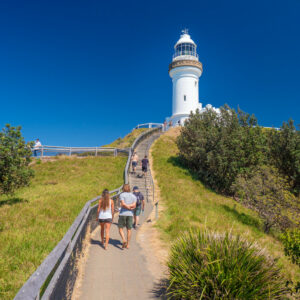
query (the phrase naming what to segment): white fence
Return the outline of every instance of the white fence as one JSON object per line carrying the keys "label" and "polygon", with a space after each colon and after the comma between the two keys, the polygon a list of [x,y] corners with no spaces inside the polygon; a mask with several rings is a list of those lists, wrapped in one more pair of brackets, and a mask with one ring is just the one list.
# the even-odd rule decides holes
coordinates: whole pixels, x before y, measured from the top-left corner
{"label": "white fence", "polygon": [[61,155],[63,154],[71,156],[73,153],[73,155],[78,154],[87,153],[95,155],[95,156],[100,155],[105,152],[107,153],[111,153],[112,155],[117,156],[118,152],[124,152],[124,149],[120,149],[111,147],[74,147],[54,146],[50,146],[44,145],[40,147],[35,149],[35,148],[32,149],[33,153],[34,156],[38,156],[42,157],[49,156]]}

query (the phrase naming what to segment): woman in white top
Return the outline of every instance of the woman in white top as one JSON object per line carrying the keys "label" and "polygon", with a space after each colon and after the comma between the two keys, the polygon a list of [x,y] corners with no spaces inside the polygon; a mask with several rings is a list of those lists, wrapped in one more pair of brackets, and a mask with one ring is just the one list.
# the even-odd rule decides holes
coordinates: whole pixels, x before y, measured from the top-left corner
{"label": "woman in white top", "polygon": [[[99,222],[101,229],[101,242],[103,246],[104,244],[104,249],[106,250],[108,245],[109,239],[109,233],[112,221],[113,221],[114,213],[114,203],[112,199],[110,199],[109,191],[106,188],[102,193],[102,197],[100,198],[97,211],[97,215],[99,220]],[[104,229],[105,231],[105,246],[104,243]]]}

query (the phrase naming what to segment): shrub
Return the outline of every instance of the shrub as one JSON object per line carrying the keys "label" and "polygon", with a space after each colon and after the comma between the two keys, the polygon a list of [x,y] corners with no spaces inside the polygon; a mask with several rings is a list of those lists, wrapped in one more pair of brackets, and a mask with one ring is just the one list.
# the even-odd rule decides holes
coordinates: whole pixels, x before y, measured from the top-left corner
{"label": "shrub", "polygon": [[289,192],[289,185],[287,179],[281,176],[276,168],[268,166],[259,166],[250,174],[241,174],[237,176],[237,178],[232,186],[233,191],[243,204],[257,211],[264,221],[265,232],[270,232],[271,227],[275,226],[280,228],[283,231],[299,222],[300,204],[298,199],[293,194]]}
{"label": "shrub", "polygon": [[18,189],[29,184],[30,180],[34,176],[33,170],[29,168],[29,164],[31,160],[32,153],[30,147],[31,143],[26,144],[22,136],[21,131],[21,127],[13,127],[7,124],[0,133],[0,194],[12,194]]}
{"label": "shrub", "polygon": [[300,232],[299,228],[294,228],[296,229],[291,229],[285,232],[282,236],[282,240],[284,247],[284,251],[286,256],[290,257],[291,261],[299,266],[300,266]]}
{"label": "shrub", "polygon": [[263,164],[266,158],[266,140],[265,135],[262,130],[257,124],[255,117],[238,110],[238,113],[226,106],[220,108],[220,114],[211,109],[207,109],[204,113],[191,113],[190,117],[185,123],[180,135],[177,140],[177,144],[180,152],[180,156],[188,167],[195,171],[201,180],[212,188],[220,192],[231,193],[230,187],[239,173],[249,173],[255,166]]}
{"label": "shrub", "polygon": [[284,122],[279,131],[273,130],[267,132],[268,139],[269,155],[269,159],[270,163],[276,167],[283,175],[288,177],[290,182],[291,182],[292,190],[294,193],[299,195],[300,191],[300,131],[295,128],[293,119],[288,122],[289,123]]}
{"label": "shrub", "polygon": [[179,238],[172,247],[168,265],[170,276],[168,291],[171,299],[279,299],[288,292],[283,278],[273,259],[265,254],[263,250],[259,249],[254,245],[237,236],[235,237],[228,233],[224,234],[212,233],[205,231],[190,231]]}

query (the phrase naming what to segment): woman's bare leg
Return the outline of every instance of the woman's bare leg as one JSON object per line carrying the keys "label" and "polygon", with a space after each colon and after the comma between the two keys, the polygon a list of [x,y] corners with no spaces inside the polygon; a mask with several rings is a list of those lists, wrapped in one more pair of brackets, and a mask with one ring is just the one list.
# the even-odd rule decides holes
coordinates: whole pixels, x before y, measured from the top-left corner
{"label": "woman's bare leg", "polygon": [[100,223],[101,229],[100,236],[101,234],[101,242],[104,246],[104,223]]}
{"label": "woman's bare leg", "polygon": [[106,236],[105,244],[105,248],[106,250],[109,242],[109,235],[111,224],[112,223],[105,223],[105,238]]}

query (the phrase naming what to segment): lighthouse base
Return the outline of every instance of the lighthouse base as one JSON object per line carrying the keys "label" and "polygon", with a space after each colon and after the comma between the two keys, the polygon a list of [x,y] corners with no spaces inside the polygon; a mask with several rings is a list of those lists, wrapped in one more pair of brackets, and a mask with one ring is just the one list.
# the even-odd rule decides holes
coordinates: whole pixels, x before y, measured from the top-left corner
{"label": "lighthouse base", "polygon": [[173,128],[175,126],[183,126],[185,121],[185,120],[189,118],[189,114],[177,114],[172,116],[168,118],[167,119],[168,124],[171,120],[172,123]]}

